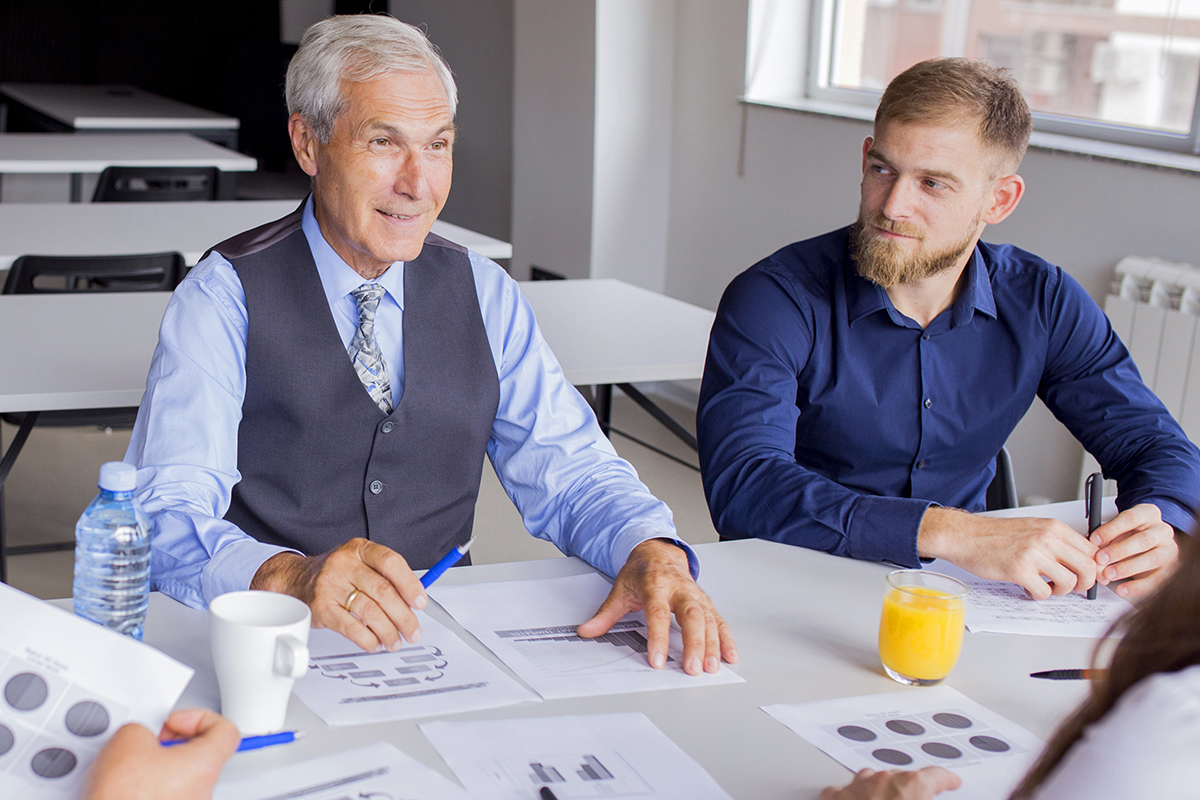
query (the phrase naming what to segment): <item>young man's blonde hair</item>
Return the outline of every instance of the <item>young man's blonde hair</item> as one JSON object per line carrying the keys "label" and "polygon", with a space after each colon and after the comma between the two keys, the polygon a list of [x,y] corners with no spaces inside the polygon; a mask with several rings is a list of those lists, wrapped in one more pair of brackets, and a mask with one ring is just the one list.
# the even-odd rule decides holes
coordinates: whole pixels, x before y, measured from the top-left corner
{"label": "young man's blonde hair", "polygon": [[927,124],[956,124],[965,121],[977,121],[980,140],[1000,157],[999,167],[1006,173],[1015,172],[1024,155],[1033,128],[1030,110],[1015,81],[1006,70],[983,61],[963,58],[940,58],[920,62],[906,70],[891,81],[880,100],[875,117],[876,133],[888,122]]}

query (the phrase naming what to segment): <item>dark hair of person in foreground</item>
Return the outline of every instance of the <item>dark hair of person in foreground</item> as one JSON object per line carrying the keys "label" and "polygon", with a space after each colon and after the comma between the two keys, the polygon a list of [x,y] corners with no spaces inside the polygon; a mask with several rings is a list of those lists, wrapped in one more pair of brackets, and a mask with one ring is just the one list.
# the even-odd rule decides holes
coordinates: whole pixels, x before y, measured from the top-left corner
{"label": "dark hair of person in foreground", "polygon": [[1114,624],[1108,635],[1124,633],[1124,638],[1114,652],[1107,674],[1096,682],[1089,697],[1056,733],[1034,766],[1011,796],[1011,800],[1027,800],[1038,785],[1044,782],[1081,736],[1086,727],[1098,721],[1113,709],[1123,694],[1139,682],[1156,673],[1172,673],[1200,663],[1200,548],[1192,537],[1180,537],[1180,557],[1173,575],[1135,609]]}

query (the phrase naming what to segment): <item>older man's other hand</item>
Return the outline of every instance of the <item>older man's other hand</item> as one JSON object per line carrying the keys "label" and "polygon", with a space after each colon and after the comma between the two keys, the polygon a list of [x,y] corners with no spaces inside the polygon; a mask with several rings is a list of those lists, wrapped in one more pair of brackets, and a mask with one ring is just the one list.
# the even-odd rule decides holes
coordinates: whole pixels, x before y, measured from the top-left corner
{"label": "older man's other hand", "polygon": [[657,669],[666,665],[669,639],[670,620],[673,612],[680,625],[683,641],[683,668],[690,675],[719,671],[721,659],[732,664],[738,660],[736,646],[729,627],[715,609],[710,599],[698,586],[690,574],[685,552],[668,540],[654,539],[643,542],[633,549],[625,565],[620,571],[608,596],[593,618],[578,627],[577,632],[580,637],[591,638],[603,635],[626,614],[642,610],[647,622],[649,663]]}

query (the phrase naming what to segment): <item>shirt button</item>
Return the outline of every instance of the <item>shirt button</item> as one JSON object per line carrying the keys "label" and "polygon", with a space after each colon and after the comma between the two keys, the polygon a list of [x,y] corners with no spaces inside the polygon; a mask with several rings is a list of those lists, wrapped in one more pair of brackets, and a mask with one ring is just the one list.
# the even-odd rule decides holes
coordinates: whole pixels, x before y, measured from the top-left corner
{"label": "shirt button", "polygon": [[921,338],[925,341],[927,341],[931,338],[929,334],[925,333],[927,334],[923,334]]}
{"label": "shirt button", "polygon": [[922,461],[917,462],[916,467],[918,469],[924,469],[926,465],[926,461],[924,460],[920,460]]}
{"label": "shirt button", "polygon": [[923,404],[926,409],[927,409],[931,408],[932,404],[932,400],[930,398],[926,398]]}
{"label": "shirt button", "polygon": [[395,423],[391,421],[386,421],[388,422],[384,422],[381,428],[382,433],[387,434],[391,432],[395,427]]}
{"label": "shirt button", "polygon": [[372,494],[378,494],[383,490],[383,485],[380,481],[376,480],[370,483],[369,489]]}

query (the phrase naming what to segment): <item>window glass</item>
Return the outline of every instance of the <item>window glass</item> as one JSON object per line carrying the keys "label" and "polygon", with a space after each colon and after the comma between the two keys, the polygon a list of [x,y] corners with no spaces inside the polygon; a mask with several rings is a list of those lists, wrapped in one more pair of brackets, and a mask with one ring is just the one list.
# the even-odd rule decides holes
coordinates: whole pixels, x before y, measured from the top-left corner
{"label": "window glass", "polygon": [[1189,134],[1193,128],[1200,70],[1200,0],[879,0],[815,0],[822,3],[824,38],[821,57],[829,60],[819,66],[828,89],[881,91],[893,76],[917,61],[948,54],[983,58],[1012,70],[1034,111],[1076,119],[1175,134]]}

